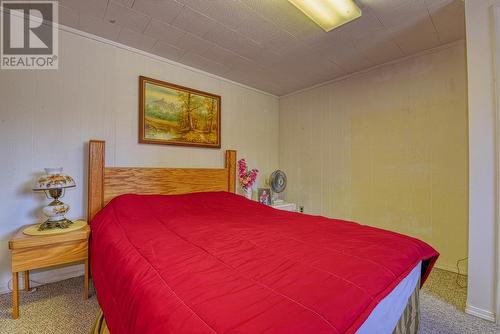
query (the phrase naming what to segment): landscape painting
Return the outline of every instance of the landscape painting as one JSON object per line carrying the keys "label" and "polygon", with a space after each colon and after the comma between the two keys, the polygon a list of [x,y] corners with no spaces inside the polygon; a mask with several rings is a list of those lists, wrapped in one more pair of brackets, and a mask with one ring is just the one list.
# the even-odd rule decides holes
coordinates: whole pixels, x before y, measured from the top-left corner
{"label": "landscape painting", "polygon": [[139,142],[143,143],[221,148],[220,115],[220,108],[221,100],[220,96],[140,76]]}

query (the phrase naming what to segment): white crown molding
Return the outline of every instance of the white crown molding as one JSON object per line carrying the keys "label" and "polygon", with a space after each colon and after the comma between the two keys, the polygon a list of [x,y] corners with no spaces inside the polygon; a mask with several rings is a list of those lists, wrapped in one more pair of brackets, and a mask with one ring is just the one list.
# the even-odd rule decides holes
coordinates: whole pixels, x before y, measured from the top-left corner
{"label": "white crown molding", "polygon": [[163,62],[172,65],[177,66],[196,73],[205,75],[209,77],[242,87],[250,90],[276,98],[279,98],[279,96],[261,90],[214,74],[189,66],[154,54],[138,49],[110,40],[70,27],[58,23],[59,30],[92,40],[98,42],[119,48],[120,49],[147,57],[157,61]]}
{"label": "white crown molding", "polygon": [[386,66],[388,66],[402,62],[425,55],[436,53],[449,48],[453,47],[457,45],[465,45],[465,40],[459,40],[453,42],[438,46],[434,48],[428,49],[415,54],[396,59],[385,63],[380,64],[364,69],[360,71],[354,72],[341,77],[330,80],[302,89],[283,95],[279,97],[280,99],[294,95],[327,85],[338,82],[346,80]]}
{"label": "white crown molding", "polygon": [[495,315],[493,312],[476,307],[469,304],[467,304],[465,309],[465,313],[474,316],[493,322],[495,322]]}

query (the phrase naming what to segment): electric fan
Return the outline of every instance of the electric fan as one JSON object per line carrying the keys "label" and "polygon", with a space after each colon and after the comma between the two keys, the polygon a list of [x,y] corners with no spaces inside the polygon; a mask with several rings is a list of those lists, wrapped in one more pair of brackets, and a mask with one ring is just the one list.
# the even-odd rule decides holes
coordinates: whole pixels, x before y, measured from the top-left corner
{"label": "electric fan", "polygon": [[275,170],[271,175],[269,179],[269,183],[272,191],[272,198],[273,204],[276,204],[284,202],[283,200],[279,199],[279,195],[278,194],[284,191],[286,187],[287,183],[287,179],[286,175],[283,171],[279,170]]}

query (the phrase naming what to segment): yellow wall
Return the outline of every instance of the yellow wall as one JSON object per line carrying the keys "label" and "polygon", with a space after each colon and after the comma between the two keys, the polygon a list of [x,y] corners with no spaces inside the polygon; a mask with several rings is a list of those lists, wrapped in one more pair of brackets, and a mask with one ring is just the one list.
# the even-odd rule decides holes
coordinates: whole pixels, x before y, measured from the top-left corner
{"label": "yellow wall", "polygon": [[287,199],[305,207],[306,212],[352,220],[414,236],[432,244],[442,254],[437,266],[454,271],[456,261],[467,256],[468,222],[468,154],[466,68],[464,42],[459,42],[329,84],[285,97],[280,100],[280,166],[288,175]]}

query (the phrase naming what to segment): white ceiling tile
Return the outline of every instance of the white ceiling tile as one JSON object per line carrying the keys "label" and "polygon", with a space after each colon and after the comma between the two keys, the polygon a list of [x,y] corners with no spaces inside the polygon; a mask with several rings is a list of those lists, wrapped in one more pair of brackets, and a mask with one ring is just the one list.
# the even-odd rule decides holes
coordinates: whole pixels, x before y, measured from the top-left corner
{"label": "white ceiling tile", "polygon": [[305,45],[301,45],[296,37],[289,35],[284,35],[278,34],[280,35],[274,35],[268,40],[261,43],[261,47],[268,49],[271,51],[282,54],[299,47],[306,47]]}
{"label": "white ceiling tile", "polygon": [[119,42],[141,50],[148,51],[152,49],[154,45],[157,41],[156,39],[137,32],[133,30],[127,28],[123,28],[120,32],[118,39]]}
{"label": "white ceiling tile", "polygon": [[144,31],[151,18],[143,13],[122,5],[111,0],[105,13],[105,19],[112,23],[113,21],[122,26],[141,33]]}
{"label": "white ceiling tile", "polygon": [[67,26],[72,27],[76,27],[78,26],[79,18],[79,13],[77,10],[59,5],[58,8],[58,18],[59,22],[57,23]]}
{"label": "white ceiling tile", "polygon": [[260,44],[271,39],[271,38],[279,28],[267,20],[259,16],[255,15],[249,15],[239,26],[236,30],[243,35],[249,38],[255,42]]}
{"label": "white ceiling tile", "polygon": [[145,35],[149,36],[164,42],[172,44],[176,44],[181,37],[188,33],[164,22],[154,19],[152,19],[146,28],[144,32]]}
{"label": "white ceiling tile", "polygon": [[323,61],[325,62],[321,62],[321,66],[319,66],[319,69],[315,77],[316,77],[316,83],[319,83],[330,80],[333,78],[341,77],[349,73],[337,64],[329,61]]}
{"label": "white ceiling tile", "polygon": [[322,29],[306,16],[301,11],[288,1],[280,0],[282,1],[256,0],[240,0],[240,2],[248,6],[268,20],[272,22],[284,30],[298,38],[302,37],[306,34],[322,31]]}
{"label": "white ceiling tile", "polygon": [[221,25],[217,25],[216,28],[207,33],[208,34],[204,37],[208,40],[223,47],[236,53],[246,58],[251,59],[255,58],[259,55],[261,51],[261,47],[251,40],[247,38],[233,30]]}
{"label": "white ceiling tile", "polygon": [[187,7],[184,7],[176,18],[172,22],[171,24],[179,28],[201,37],[214,28],[216,24],[216,21],[202,14]]}
{"label": "white ceiling tile", "polygon": [[369,63],[360,54],[354,45],[354,40],[347,34],[339,34],[330,36],[330,38],[311,46],[311,50],[315,54],[321,55],[327,59],[337,64],[346,71],[350,73],[360,70],[369,66]]}
{"label": "white ceiling tile", "polygon": [[321,31],[319,32],[317,31],[306,34],[301,35],[301,37],[297,39],[299,41],[304,44],[311,45],[313,45],[327,41],[333,38],[335,38],[334,36],[340,33],[340,31],[345,27],[341,27],[329,32]]}
{"label": "white ceiling tile", "polygon": [[242,70],[249,70],[255,67],[258,64],[254,61],[240,56],[237,57],[232,59],[233,65],[231,66],[231,70],[239,69]]}
{"label": "white ceiling tile", "polygon": [[411,24],[420,20],[424,17],[428,15],[427,5],[424,0],[387,0],[383,1],[377,0],[364,0],[363,4],[370,8],[386,28],[397,26],[403,24]]}
{"label": "white ceiling tile", "polygon": [[193,67],[198,68],[213,73],[217,75],[221,75],[228,72],[229,68],[223,64],[213,61],[202,56],[191,52],[188,52],[183,55],[181,62],[185,64]]}
{"label": "white ceiling tile", "polygon": [[[389,12],[401,6],[406,6],[412,3],[421,3],[425,5],[425,0],[370,0],[360,0],[361,5],[364,6],[369,7],[378,11],[391,13]],[[428,0],[433,1],[435,0]]]}
{"label": "white ceiling tile", "polygon": [[227,76],[231,78],[236,81],[241,82],[250,86],[255,86],[261,84],[263,78],[265,80],[271,79],[271,73],[264,69],[259,67],[258,64],[252,64],[247,68],[240,68],[232,70],[227,73]]}
{"label": "white ceiling tile", "polygon": [[[336,62],[340,67],[346,71],[346,74],[353,73],[366,69],[374,65],[372,64],[371,64],[365,59],[358,55],[352,57],[341,62]],[[332,57],[333,60],[335,60],[335,57]]]}
{"label": "white ceiling tile", "polygon": [[240,44],[234,47],[228,47],[228,49],[247,59],[254,59],[258,57],[262,51],[262,48],[259,47],[252,43],[252,44],[248,43],[248,41],[243,40],[239,40],[237,44]]}
{"label": "white ceiling tile", "polygon": [[278,52],[295,47],[298,42],[297,38],[288,32],[280,28],[270,21],[256,15],[250,15],[237,29],[238,32],[247,37],[264,48],[270,48]]}
{"label": "white ceiling tile", "polygon": [[207,63],[204,68],[205,71],[222,77],[226,77],[226,75],[229,71],[231,69],[224,64],[216,63],[217,62],[213,62],[211,63]]}
{"label": "white ceiling tile", "polygon": [[464,5],[461,0],[356,0],[364,12],[362,17],[330,32],[325,32],[288,1],[282,0],[60,0],[61,23],[100,36],[177,61],[277,94],[283,94],[314,84],[368,68],[410,54],[445,43],[465,38]]}
{"label": "white ceiling tile", "polygon": [[103,18],[108,4],[108,0],[88,0],[84,1],[80,0],[59,0],[59,4],[65,7],[77,10],[80,14],[81,13],[88,15],[93,15],[100,18]]}
{"label": "white ceiling tile", "polygon": [[362,57],[372,66],[388,62],[401,57],[405,55],[399,47],[390,39],[388,34],[382,33],[374,33],[373,35],[362,39],[358,39],[353,41],[355,48],[360,56]]}
{"label": "white ceiling tile", "polygon": [[254,60],[258,63],[262,64],[263,67],[271,68],[276,64],[280,63],[283,59],[283,55],[281,54],[268,49],[263,49],[259,56]]}
{"label": "white ceiling tile", "polygon": [[318,46],[325,47],[337,47],[341,46],[350,47],[354,39],[349,31],[342,30],[336,29],[329,33],[322,36],[322,37],[312,41],[310,41],[309,46],[314,47]]}
{"label": "white ceiling tile", "polygon": [[151,51],[152,53],[162,57],[176,61],[179,61],[186,52],[186,51],[178,48],[170,44],[160,41],[158,41],[154,46],[152,50]]}
{"label": "white ceiling tile", "polygon": [[184,35],[179,38],[175,45],[180,48],[189,51],[193,51],[199,54],[203,55],[208,48],[212,46],[212,43],[202,38],[195,35],[189,33],[185,33]]}
{"label": "white ceiling tile", "polygon": [[447,43],[466,38],[465,37],[465,15],[464,2],[460,0],[446,0],[446,2],[442,2],[429,6],[429,10],[433,22],[438,32],[438,35],[441,43]]}
{"label": "white ceiling tile", "polygon": [[273,68],[277,69],[279,71],[301,77],[313,75],[324,70],[327,63],[329,63],[328,61],[317,56],[318,55],[308,54],[305,50],[297,49],[292,52],[285,54],[277,64],[273,64]]}
{"label": "white ceiling tile", "polygon": [[132,8],[136,10],[144,13],[149,16],[168,23],[172,21],[178,16],[184,5],[177,2],[173,0],[134,0]]}
{"label": "white ceiling tile", "polygon": [[121,26],[117,24],[113,24],[101,18],[90,16],[84,14],[80,14],[78,29],[107,39],[113,40],[117,40],[119,34],[121,29]]}
{"label": "white ceiling tile", "polygon": [[374,66],[378,65],[395,60],[404,56],[400,49],[391,41],[387,41],[379,44],[372,45],[368,48],[363,50],[361,53],[365,60],[368,62],[369,66]]}
{"label": "white ceiling tile", "polygon": [[345,25],[331,32],[336,32],[336,30],[341,30],[343,29],[347,32],[354,38],[362,38],[366,36],[368,32],[381,31],[386,29],[386,28],[375,14],[373,10],[366,6],[361,6],[362,12],[362,16],[350,24]]}
{"label": "white ceiling tile", "polygon": [[419,21],[408,25],[404,25],[390,29],[391,37],[406,55],[410,55],[418,52],[438,46],[439,42],[438,35],[429,16],[428,16]]}
{"label": "white ceiling tile", "polygon": [[204,12],[206,10],[214,3],[218,1],[226,1],[224,0],[175,0],[178,2],[200,12]]}
{"label": "white ceiling tile", "polygon": [[135,0],[113,0],[121,4],[122,5],[129,7],[133,7],[132,6]]}
{"label": "white ceiling tile", "polygon": [[246,60],[237,54],[231,51],[214,44],[212,44],[203,54],[203,56],[209,59],[226,65],[230,68],[236,67],[246,61]]}
{"label": "white ceiling tile", "polygon": [[250,9],[246,6],[236,0],[226,0],[224,1],[214,1],[212,5],[206,9],[203,13],[208,16],[222,24],[232,29],[236,29],[251,13]]}
{"label": "white ceiling tile", "polygon": [[[428,7],[433,6],[445,6],[457,0],[424,0],[424,1]],[[462,0],[458,0],[458,1],[462,1],[463,2]]]}

